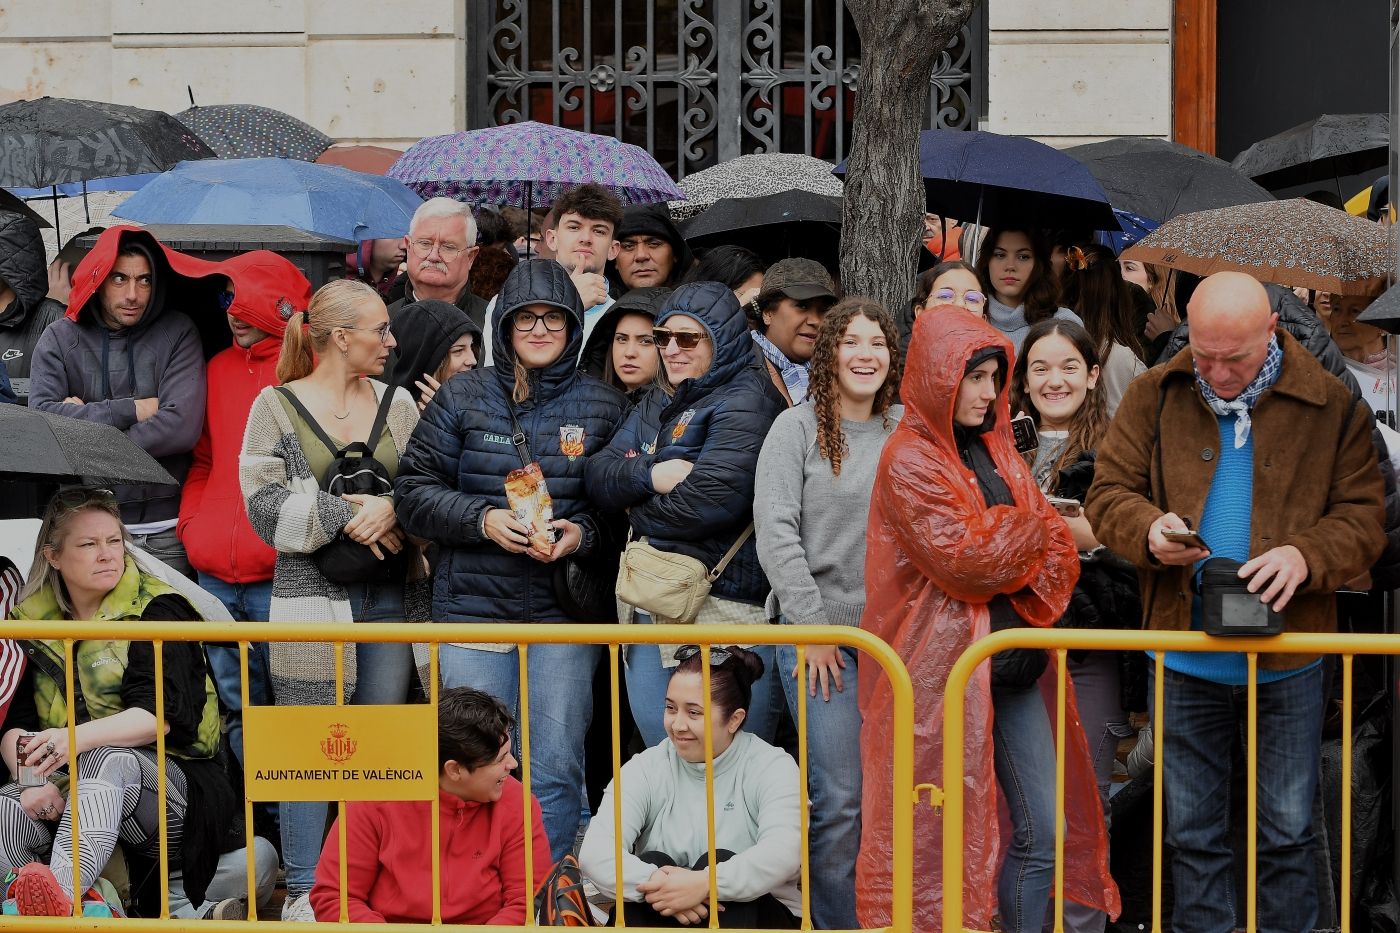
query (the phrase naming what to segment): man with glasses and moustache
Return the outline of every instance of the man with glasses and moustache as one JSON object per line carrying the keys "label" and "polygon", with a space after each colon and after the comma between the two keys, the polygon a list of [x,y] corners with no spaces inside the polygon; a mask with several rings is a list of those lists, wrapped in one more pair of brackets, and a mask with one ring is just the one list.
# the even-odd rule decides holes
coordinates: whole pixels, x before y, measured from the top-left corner
{"label": "man with glasses and moustache", "polygon": [[487,303],[472,292],[468,285],[471,269],[478,253],[476,224],[468,205],[446,197],[435,197],[425,202],[415,211],[406,240],[407,270],[408,282],[403,297],[388,306],[391,323],[400,308],[407,304],[426,299],[442,300],[456,305],[480,328],[484,329],[487,315]]}

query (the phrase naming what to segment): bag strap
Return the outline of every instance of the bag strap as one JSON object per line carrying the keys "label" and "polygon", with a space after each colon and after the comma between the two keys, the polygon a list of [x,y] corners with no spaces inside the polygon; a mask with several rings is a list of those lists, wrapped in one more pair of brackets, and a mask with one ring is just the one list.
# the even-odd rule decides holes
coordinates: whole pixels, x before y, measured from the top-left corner
{"label": "bag strap", "polygon": [[526,437],[519,424],[514,406],[508,398],[506,403],[512,426],[513,434],[511,439],[521,463],[521,468],[526,468],[534,461]]}
{"label": "bag strap", "polygon": [[754,532],[755,527],[752,521],[745,530],[729,548],[708,576],[709,581],[712,585],[722,574],[744,544]]}
{"label": "bag strap", "polygon": [[[37,642],[30,640],[18,640],[18,644],[24,652],[28,662],[45,675],[52,681],[58,694],[64,701],[66,707],[70,706],[65,687],[66,679],[64,671],[48,656]],[[78,689],[71,707],[77,724],[88,722],[90,717],[82,691]]]}
{"label": "bag strap", "polygon": [[[312,432],[331,453],[333,457],[341,456],[344,448],[336,444],[324,430],[297,396],[288,387],[279,385],[274,388],[281,395],[286,398],[303,419]],[[386,387],[378,406],[367,444],[371,457],[377,446],[387,421],[388,413],[392,403],[394,391],[393,387]]]}

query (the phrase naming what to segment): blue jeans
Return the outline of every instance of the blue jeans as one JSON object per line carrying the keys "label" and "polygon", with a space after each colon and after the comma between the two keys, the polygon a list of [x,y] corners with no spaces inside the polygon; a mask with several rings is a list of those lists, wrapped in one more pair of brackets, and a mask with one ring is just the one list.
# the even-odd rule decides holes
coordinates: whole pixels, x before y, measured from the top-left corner
{"label": "blue jeans", "polygon": [[[861,831],[861,769],[852,763],[852,751],[860,748],[861,715],[858,702],[857,651],[847,648],[839,649],[847,664],[842,672],[843,690],[839,692],[832,686],[830,700],[823,700],[819,683],[817,697],[807,696],[808,782],[810,806],[809,848],[812,921],[816,929],[850,930],[859,928],[855,910],[855,863],[859,851]],[[795,647],[790,645],[777,646],[777,675],[781,681],[792,721],[798,723],[798,691],[805,690],[809,679],[804,671],[795,680],[790,673],[798,661]]]}
{"label": "blue jeans", "polygon": [[[625,672],[629,703],[637,727],[648,748],[657,745],[666,737],[664,722],[665,695],[673,669],[663,667],[658,646],[650,644],[636,644],[627,647]],[[742,728],[771,743],[775,741],[778,719],[781,709],[781,688],[773,672],[776,665],[776,651],[774,645],[760,645],[750,649],[762,659],[765,673],[752,686],[752,700]],[[653,624],[647,613],[635,611],[635,624]],[[704,629],[697,629],[698,638]]]}
{"label": "blue jeans", "polygon": [[1053,886],[1054,862],[1055,752],[1048,711],[1039,687],[1015,691],[993,690],[993,713],[994,763],[997,780],[1008,805],[1012,826],[1011,840],[998,882],[998,906],[1002,930],[1008,933],[1039,933],[1045,920]]}
{"label": "blue jeans", "polygon": [[[586,800],[583,742],[592,716],[592,684],[595,669],[604,651],[600,646],[539,644],[528,647],[531,790],[540,802],[546,832],[555,861],[573,849]],[[472,687],[496,697],[519,716],[519,656],[516,648],[505,653],[443,645],[439,656],[443,687]],[[513,744],[519,745],[518,731]]]}
{"label": "blue jeans", "polygon": [[[288,899],[307,893],[314,884],[316,867],[323,845],[329,804],[325,802],[282,802],[279,808]],[[365,643],[355,645],[356,683],[351,702],[357,705],[403,704],[407,700],[412,677],[416,675],[411,643]],[[400,583],[384,586],[350,587],[349,596],[353,619],[358,622],[404,622],[403,588]]]}
{"label": "blue jeans", "polygon": [[[1229,841],[1232,750],[1244,742],[1247,721],[1247,687],[1216,684],[1167,669],[1164,673],[1164,785],[1167,843],[1175,849],[1173,871],[1176,898],[1171,925],[1179,933],[1227,933],[1238,926],[1237,915],[1244,916],[1233,889],[1232,854]],[[1258,686],[1257,800],[1258,928],[1262,933],[1312,930],[1318,913],[1313,858],[1312,810],[1320,766],[1320,743],[1324,701],[1323,669],[1318,665],[1299,674]]]}
{"label": "blue jeans", "polygon": [[[205,650],[216,692],[226,712],[225,723],[228,744],[241,765],[243,761],[242,707],[239,650],[237,645],[206,643]],[[272,588],[271,580],[251,583],[231,583],[201,571],[197,576],[200,587],[216,597],[238,621],[262,622],[268,620]],[[273,702],[267,643],[250,643],[248,656],[249,700],[252,705],[266,705]]]}

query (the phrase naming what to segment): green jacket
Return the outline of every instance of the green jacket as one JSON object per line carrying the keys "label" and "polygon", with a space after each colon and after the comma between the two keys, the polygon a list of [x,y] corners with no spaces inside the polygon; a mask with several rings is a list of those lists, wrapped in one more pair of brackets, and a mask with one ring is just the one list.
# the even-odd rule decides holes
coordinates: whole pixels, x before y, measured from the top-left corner
{"label": "green jacket", "polygon": [[[124,711],[121,689],[127,666],[129,641],[107,640],[78,642],[75,648],[75,675],[91,718],[97,720]],[[141,618],[150,602],[162,595],[179,594],[176,589],[158,578],[141,572],[129,556],[123,575],[101,604],[94,619],[114,622]],[[170,754],[183,758],[211,758],[216,754],[220,740],[220,721],[216,694],[211,680],[205,675],[205,700],[196,740],[193,746],[167,748]],[[36,666],[34,681],[35,700],[42,728],[61,728],[67,726],[67,707],[64,691]],[[16,606],[11,615],[15,620],[62,620],[64,616],[52,587],[46,586]],[[59,670],[64,667],[64,648],[62,640],[37,640],[36,644]]]}

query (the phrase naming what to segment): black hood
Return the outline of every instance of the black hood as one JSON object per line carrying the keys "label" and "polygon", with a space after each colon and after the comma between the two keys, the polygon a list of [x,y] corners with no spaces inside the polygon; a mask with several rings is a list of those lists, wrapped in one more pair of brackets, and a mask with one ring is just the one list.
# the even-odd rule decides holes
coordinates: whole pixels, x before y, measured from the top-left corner
{"label": "black hood", "polygon": [[595,323],[582,352],[579,362],[579,370],[600,379],[603,378],[607,356],[620,319],[627,314],[642,314],[654,320],[672,289],[659,286],[632,290],[616,301]]}
{"label": "black hood", "polygon": [[16,212],[0,210],[0,278],[17,296],[7,307],[0,307],[0,328],[19,327],[47,296],[48,280],[45,250],[39,228],[32,218]]}
{"label": "black hood", "polygon": [[532,386],[531,397],[551,397],[574,377],[582,341],[584,311],[581,299],[564,267],[553,259],[532,259],[520,263],[507,277],[498,294],[492,314],[493,358],[497,378],[509,397],[514,388],[515,380],[513,362],[515,357],[510,330],[504,323],[505,318],[520,308],[532,304],[544,304],[560,308],[568,313],[567,339],[563,354],[553,363],[532,375],[532,381],[537,380],[538,389]]}
{"label": "black hood", "polygon": [[482,336],[480,328],[456,305],[440,300],[424,300],[404,305],[395,311],[391,319],[397,345],[386,380],[390,384],[416,394],[415,381],[422,379],[423,374],[433,374],[447,354],[452,345],[464,334],[470,334],[473,352],[479,366],[482,357]]}
{"label": "black hood", "polygon": [[[673,249],[674,261],[670,275],[663,285],[674,288],[682,279],[693,263],[694,258],[688,245],[678,228],[672,220],[668,207],[664,204],[633,205],[625,209],[622,222],[615,232],[614,239],[620,243],[625,237],[641,235],[654,236],[666,241]],[[606,267],[606,274],[614,288],[614,294],[626,293],[628,287],[622,280],[617,268],[616,260],[611,260]]]}

